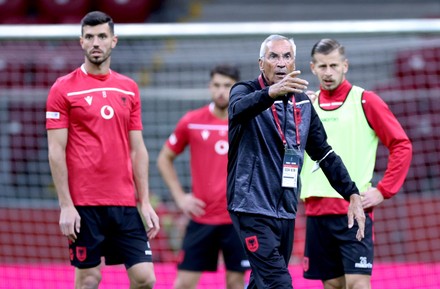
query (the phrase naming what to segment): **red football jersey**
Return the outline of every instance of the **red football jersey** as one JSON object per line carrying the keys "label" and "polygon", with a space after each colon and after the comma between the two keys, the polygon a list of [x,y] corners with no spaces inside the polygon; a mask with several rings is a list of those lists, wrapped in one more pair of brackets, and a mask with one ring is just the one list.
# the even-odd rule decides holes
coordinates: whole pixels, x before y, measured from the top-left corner
{"label": "red football jersey", "polygon": [[64,128],[68,128],[68,141],[66,149],[66,158],[70,193],[75,205],[88,206],[108,205],[115,206],[136,206],[135,191],[130,154],[129,130],[142,130],[140,97],[137,84],[131,79],[113,71],[105,76],[89,76],[82,66],[69,74],[58,79],[52,87],[49,93],[46,106],[46,126],[47,130]]}
{"label": "red football jersey", "polygon": [[192,182],[192,192],[194,196],[206,202],[205,215],[192,218],[197,222],[207,224],[228,224],[232,223],[227,210],[226,197],[227,164],[228,160],[228,123],[227,119],[220,119],[213,115],[210,108],[212,104],[189,112],[182,117],[167,142],[167,146],[174,152],[178,154],[182,153],[188,144],[190,147],[190,159]]}

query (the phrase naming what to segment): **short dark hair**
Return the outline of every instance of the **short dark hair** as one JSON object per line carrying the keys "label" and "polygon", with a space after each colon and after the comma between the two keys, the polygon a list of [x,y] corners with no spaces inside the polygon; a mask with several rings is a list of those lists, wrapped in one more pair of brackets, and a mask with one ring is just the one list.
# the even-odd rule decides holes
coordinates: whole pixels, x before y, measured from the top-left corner
{"label": "short dark hair", "polygon": [[108,23],[111,33],[114,34],[114,23],[112,18],[108,15],[107,14],[100,11],[92,11],[87,14],[82,18],[81,23],[81,35],[83,32],[83,27],[86,26],[94,26],[102,24]]}
{"label": "short dark hair", "polygon": [[212,68],[210,72],[210,75],[211,79],[214,75],[215,74],[220,74],[231,78],[235,80],[235,81],[239,81],[240,77],[240,73],[238,67],[234,65],[224,64],[220,64],[222,65],[218,65]]}
{"label": "short dark hair", "polygon": [[338,49],[339,53],[344,57],[345,57],[345,48],[337,41],[338,40],[325,38],[320,40],[316,43],[314,45],[312,48],[311,53],[312,60],[314,59],[314,55],[318,53],[321,54],[327,55],[334,51],[334,50]]}

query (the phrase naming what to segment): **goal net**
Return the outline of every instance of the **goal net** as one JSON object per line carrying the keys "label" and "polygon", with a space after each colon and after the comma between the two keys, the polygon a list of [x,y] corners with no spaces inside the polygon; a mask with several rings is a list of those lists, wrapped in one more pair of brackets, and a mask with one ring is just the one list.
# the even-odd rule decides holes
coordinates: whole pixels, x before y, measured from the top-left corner
{"label": "goal net", "polygon": [[[348,79],[352,83],[377,92],[388,104],[413,142],[414,155],[409,173],[404,186],[394,198],[387,200],[375,210],[375,264],[372,277],[373,288],[430,289],[440,288],[440,22],[436,20],[395,20],[391,21],[369,21],[203,24],[121,24],[114,27],[120,39],[112,57],[112,69],[131,77],[140,85],[142,100],[144,130],[143,135],[150,154],[150,186],[152,200],[161,219],[161,233],[151,242],[157,277],[157,288],[171,288],[176,272],[175,266],[182,236],[187,220],[176,207],[156,168],[156,161],[159,150],[183,114],[210,102],[208,89],[209,71],[215,64],[232,63],[240,67],[242,79],[254,79],[258,74],[258,55],[261,42],[270,34],[282,34],[294,38],[297,45],[297,68],[302,71],[302,77],[310,82],[309,88],[316,89],[318,84],[309,67],[311,46],[322,37],[336,38],[345,46],[350,64]],[[56,79],[81,65],[83,57],[78,40],[80,29],[78,25],[0,26],[0,288],[72,288],[74,271],[70,265],[66,239],[61,234],[58,226],[59,208],[47,160],[47,143],[45,125],[45,102],[49,88]],[[294,251],[289,265],[295,288],[322,288],[321,283],[303,280],[301,267],[305,225],[302,205],[300,203],[295,235]],[[100,288],[128,288],[128,282],[123,266],[112,266],[103,268],[103,280]],[[203,274],[200,288],[225,288],[224,269],[220,261],[218,272]],[[188,163],[190,155],[186,152],[175,160],[179,176],[187,191],[192,190]],[[380,145],[373,183],[377,183],[386,168],[388,151]]]}

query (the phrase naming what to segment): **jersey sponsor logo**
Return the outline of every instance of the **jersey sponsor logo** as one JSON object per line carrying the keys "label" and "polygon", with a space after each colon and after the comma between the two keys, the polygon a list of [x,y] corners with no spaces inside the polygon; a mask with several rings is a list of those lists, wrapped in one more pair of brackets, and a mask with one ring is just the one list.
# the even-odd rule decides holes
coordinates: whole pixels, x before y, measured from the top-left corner
{"label": "jersey sponsor logo", "polygon": [[360,262],[356,263],[355,264],[355,268],[372,268],[372,264],[367,261],[367,257],[360,257]]}
{"label": "jersey sponsor logo", "polygon": [[105,119],[111,119],[114,115],[114,109],[110,106],[106,105],[101,108],[101,116]]}
{"label": "jersey sponsor logo", "polygon": [[247,249],[251,252],[256,252],[258,250],[259,246],[259,245],[258,241],[257,236],[251,236],[246,238],[245,237],[245,241]]}
{"label": "jersey sponsor logo", "polygon": [[218,140],[220,141],[217,141],[214,148],[217,154],[222,155],[224,155],[228,153],[228,151],[229,145],[227,141],[223,140]]}
{"label": "jersey sponsor logo", "polygon": [[309,259],[308,257],[304,257],[303,260],[302,264],[304,272],[307,272],[309,269]]}
{"label": "jersey sponsor logo", "polygon": [[60,112],[47,111],[46,114],[46,119],[60,119]]}
{"label": "jersey sponsor logo", "polygon": [[92,103],[93,97],[89,95],[84,98],[89,105],[93,104]]}
{"label": "jersey sponsor logo", "polygon": [[322,117],[321,120],[323,122],[334,122],[338,121],[339,118],[337,117]]}
{"label": "jersey sponsor logo", "polygon": [[77,259],[81,262],[85,261],[87,257],[87,251],[86,247],[79,246],[77,247],[76,248],[76,255]]}

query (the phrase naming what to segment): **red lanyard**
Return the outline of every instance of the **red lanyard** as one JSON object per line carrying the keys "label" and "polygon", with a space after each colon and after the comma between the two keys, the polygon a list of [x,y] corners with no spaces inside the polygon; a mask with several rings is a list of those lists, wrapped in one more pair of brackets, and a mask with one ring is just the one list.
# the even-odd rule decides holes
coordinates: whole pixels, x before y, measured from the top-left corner
{"label": "red lanyard", "polygon": [[[293,111],[293,118],[295,123],[296,135],[296,143],[299,147],[300,143],[299,127],[300,117],[300,111],[296,106],[296,104],[294,96],[292,96],[291,101],[292,101]],[[278,131],[281,137],[284,147],[288,146],[287,145],[287,142],[285,138],[285,136],[281,128],[281,127],[278,115],[276,111],[276,107],[273,103],[271,107],[271,108],[274,119],[277,126]],[[261,87],[261,88],[265,88],[266,85],[265,85],[261,75],[259,75],[258,80]]]}

